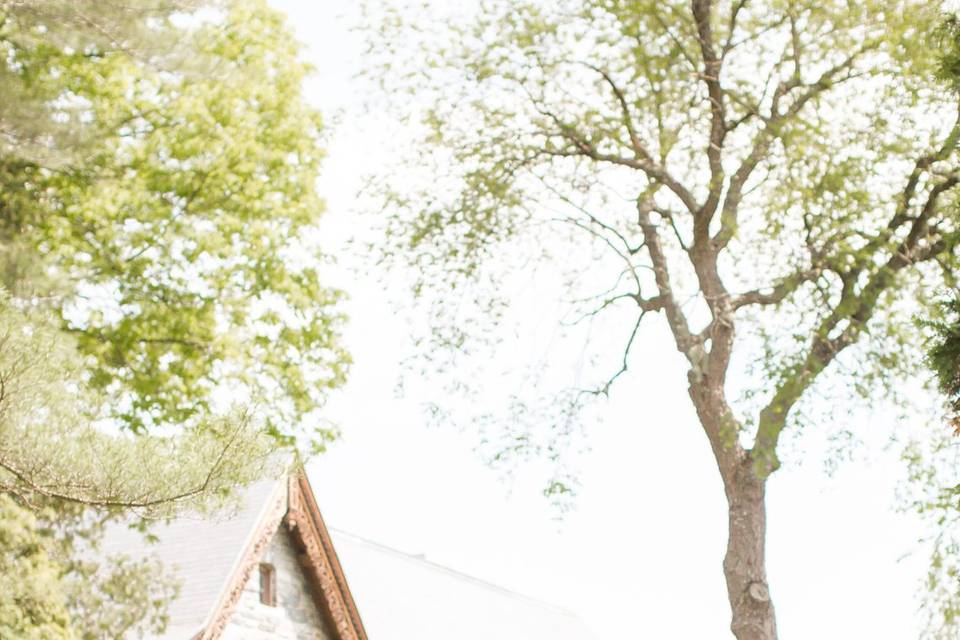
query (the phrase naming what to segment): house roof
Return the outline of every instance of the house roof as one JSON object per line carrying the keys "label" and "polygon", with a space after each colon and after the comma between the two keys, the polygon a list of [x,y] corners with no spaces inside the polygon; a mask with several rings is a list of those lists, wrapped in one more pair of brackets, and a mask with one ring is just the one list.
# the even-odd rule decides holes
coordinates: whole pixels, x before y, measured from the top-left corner
{"label": "house roof", "polygon": [[153,527],[150,532],[157,538],[156,544],[145,544],[142,535],[128,528],[117,528],[109,531],[100,550],[106,555],[123,554],[134,557],[154,557],[173,570],[181,585],[180,592],[169,607],[169,625],[162,635],[150,640],[216,640],[222,633],[250,576],[281,525],[288,530],[300,551],[303,567],[312,585],[317,605],[330,624],[336,640],[367,640],[366,634],[305,474],[300,469],[287,477],[257,482],[246,489],[235,507],[211,516],[187,515]]}
{"label": "house roof", "polygon": [[168,523],[157,523],[150,531],[159,539],[157,543],[145,544],[142,533],[123,527],[110,529],[100,549],[107,555],[121,553],[134,557],[152,556],[174,571],[180,583],[180,592],[169,608],[169,624],[166,632],[160,637],[164,639],[177,640],[192,638],[203,628],[217,603],[220,595],[239,565],[243,553],[270,505],[275,502],[285,483],[271,479],[252,484],[243,494],[238,505],[211,516],[192,514],[184,515]]}
{"label": "house roof", "polygon": [[514,592],[447,567],[334,528],[331,535],[371,636],[380,640],[436,640],[454,638],[462,640],[590,640],[593,636],[572,612]]}
{"label": "house roof", "polygon": [[[573,613],[343,531],[327,532],[306,476],[301,471],[288,479],[261,481],[247,488],[236,507],[213,516],[186,516],[151,529],[160,542],[144,546],[142,534],[127,529],[111,531],[101,549],[107,554],[122,553],[135,557],[154,556],[175,571],[182,584],[178,597],[170,604],[168,628],[162,636],[149,640],[212,640],[218,637],[235,605],[238,594],[279,526],[285,525],[298,544],[319,605],[340,640],[367,640],[366,627],[377,640],[481,640],[589,640],[592,636]],[[353,595],[363,613],[362,622]]]}

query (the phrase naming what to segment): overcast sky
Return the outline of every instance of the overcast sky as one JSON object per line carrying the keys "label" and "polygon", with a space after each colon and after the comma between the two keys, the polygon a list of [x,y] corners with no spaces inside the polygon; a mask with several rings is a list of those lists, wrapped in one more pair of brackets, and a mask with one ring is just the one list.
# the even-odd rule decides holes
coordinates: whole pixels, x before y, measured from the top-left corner
{"label": "overcast sky", "polygon": [[[590,433],[590,452],[581,459],[581,487],[575,509],[559,522],[535,480],[522,473],[510,484],[485,466],[474,451],[476,433],[426,428],[421,406],[440,385],[422,385],[403,398],[394,396],[400,360],[409,350],[408,328],[396,317],[375,277],[350,270],[364,262],[345,249],[345,240],[371,222],[354,205],[362,176],[388,163],[391,129],[358,110],[355,75],[361,64],[361,42],[349,29],[353,2],[334,0],[273,0],[273,4],[287,12],[317,71],[307,87],[310,99],[323,110],[333,128],[321,187],[329,207],[322,241],[343,263],[336,276],[351,296],[346,341],[356,360],[349,383],[332,401],[329,414],[343,427],[343,438],[314,463],[309,471],[328,525],[429,559],[575,611],[599,638],[728,638],[729,613],[721,568],[726,539],[726,508],[718,474],[687,397],[682,365],[663,332],[643,334],[646,364],[624,377],[603,409],[604,425]],[[894,511],[894,485],[904,470],[893,452],[883,452],[881,437],[868,455],[846,464],[832,478],[824,475],[821,455],[802,465],[789,458],[769,484],[769,578],[782,638],[907,638],[916,636],[916,589],[924,571],[925,556],[916,552],[920,523]],[[885,413],[864,411],[852,418],[882,434],[891,423]]]}

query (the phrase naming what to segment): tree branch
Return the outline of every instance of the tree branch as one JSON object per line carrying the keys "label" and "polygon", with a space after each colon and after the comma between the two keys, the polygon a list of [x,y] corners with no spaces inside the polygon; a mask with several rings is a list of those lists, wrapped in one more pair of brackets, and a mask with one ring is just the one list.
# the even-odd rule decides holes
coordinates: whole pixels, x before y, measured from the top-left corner
{"label": "tree branch", "polygon": [[648,311],[642,310],[637,319],[633,327],[624,350],[621,367],[599,388],[586,392],[592,395],[601,395],[609,397],[609,391],[618,378],[628,371],[628,361],[630,352],[643,319]]}
{"label": "tree branch", "polygon": [[655,281],[658,289],[658,303],[664,311],[678,350],[685,356],[692,366],[700,368],[702,359],[702,347],[700,342],[691,334],[687,320],[673,293],[668,261],[662,247],[661,239],[656,224],[651,220],[652,204],[646,199],[642,198],[637,201],[638,220],[653,267]]}
{"label": "tree branch", "polygon": [[28,470],[8,458],[0,456],[0,467],[11,475],[20,485],[4,484],[3,489],[12,491],[27,492],[46,497],[99,508],[150,509],[164,505],[180,503],[196,497],[206,492],[222,469],[228,453],[232,451],[241,433],[247,426],[246,418],[238,422],[232,433],[220,449],[201,480],[193,486],[168,495],[146,493],[138,495],[123,495],[123,490],[109,482],[92,487],[84,484],[57,482],[52,483],[39,481],[33,477],[38,469]]}
{"label": "tree branch", "polygon": [[[851,270],[841,276],[843,284],[840,300],[832,312],[823,320],[813,336],[810,347],[801,364],[785,377],[778,386],[771,401],[761,410],[755,442],[751,452],[762,473],[769,474],[779,466],[776,449],[790,410],[822,371],[846,348],[856,342],[874,313],[879,299],[895,282],[895,276],[906,267],[928,260],[958,245],[960,238],[942,239],[925,247],[920,243],[931,234],[930,220],[935,214],[940,197],[960,183],[960,176],[954,175],[932,188],[905,238],[896,245],[886,263],[877,269],[858,293],[854,289],[863,267]],[[905,189],[911,189],[911,179]]]}
{"label": "tree branch", "polygon": [[728,53],[732,50],[733,46],[734,37],[736,30],[738,16],[745,6],[748,0],[737,0],[732,3],[728,24],[728,30],[727,39],[722,48],[720,56],[724,60]]}
{"label": "tree branch", "polygon": [[695,221],[695,241],[699,242],[707,239],[710,222],[719,202],[725,177],[723,168],[722,155],[724,140],[727,132],[723,89],[720,80],[723,62],[714,49],[711,14],[712,4],[711,0],[692,0],[692,12],[695,20],[703,65],[703,72],[701,76],[707,90],[711,113],[709,143],[706,152],[711,175],[708,196]]}
{"label": "tree branch", "polygon": [[[718,248],[725,248],[736,232],[738,213],[745,185],[756,168],[767,155],[773,142],[777,137],[783,125],[799,114],[805,105],[828,89],[853,76],[838,80],[836,76],[842,72],[851,69],[859,57],[879,45],[875,40],[864,44],[838,64],[822,73],[816,82],[805,85],[801,83],[799,66],[791,79],[780,83],[772,99],[771,114],[766,120],[765,125],[756,136],[749,152],[731,178],[723,204],[721,214],[721,227],[714,239]],[[780,101],[794,90],[802,87],[807,89],[784,111],[780,111]]]}
{"label": "tree branch", "polygon": [[[572,129],[566,126],[562,132],[563,137],[573,144],[575,151],[569,151],[554,149],[544,149],[539,152],[548,156],[561,157],[586,157],[596,161],[623,166],[642,171],[648,178],[657,183],[662,184],[674,193],[688,211],[695,212],[700,208],[693,195],[663,167],[654,162],[602,153],[584,140],[577,137]],[[557,120],[558,126],[563,126]]]}
{"label": "tree branch", "polygon": [[609,74],[601,68],[591,64],[583,62],[583,65],[599,74],[611,89],[618,103],[622,115],[621,119],[630,139],[632,147],[637,158],[652,162],[653,158],[646,147],[640,139],[633,124],[632,114],[629,108],[628,103],[623,92]]}
{"label": "tree branch", "polygon": [[738,295],[733,298],[731,305],[734,311],[749,305],[775,305],[780,303],[805,283],[815,279],[822,273],[822,269],[815,267],[795,272],[784,278],[774,285],[766,293],[759,289],[746,292]]}

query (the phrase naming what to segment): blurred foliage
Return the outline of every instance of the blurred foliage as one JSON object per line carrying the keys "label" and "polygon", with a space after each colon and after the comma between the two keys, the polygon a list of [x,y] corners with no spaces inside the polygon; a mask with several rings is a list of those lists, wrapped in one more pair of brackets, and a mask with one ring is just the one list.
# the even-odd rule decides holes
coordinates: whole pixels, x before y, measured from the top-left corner
{"label": "blurred foliage", "polygon": [[[7,62],[4,103],[22,106],[0,113],[0,123],[13,144],[0,159],[3,199],[0,233],[41,263],[43,275],[57,286],[57,297],[48,301],[91,362],[89,384],[107,395],[109,416],[135,432],[188,423],[210,409],[213,392],[260,403],[261,414],[277,437],[305,436],[307,443],[321,446],[333,433],[318,427],[315,412],[329,390],[343,382],[348,358],[338,343],[340,293],[323,285],[317,269],[323,258],[309,241],[324,207],[314,188],[321,158],[319,114],[302,100],[301,83],[309,69],[298,57],[298,45],[279,15],[258,1],[225,3],[215,18],[173,20],[166,12],[182,3],[171,2],[112,7],[121,18],[138,17],[138,30],[124,29],[120,35],[83,40],[84,29],[62,44],[55,35],[87,21],[110,20],[108,5],[82,2],[100,8],[90,16],[74,3],[11,3],[0,30],[0,44]],[[44,20],[56,5],[70,15],[52,32]],[[138,47],[143,29],[156,35],[148,46]]]}
{"label": "blurred foliage", "polygon": [[939,79],[947,83],[955,93],[960,93],[960,19],[955,15],[949,15],[945,19],[939,30],[937,43],[940,50],[940,62],[938,72]]}
{"label": "blurred foliage", "polygon": [[153,518],[168,516],[188,506],[192,509],[221,502],[234,486],[246,484],[265,474],[275,444],[242,408],[221,416],[210,416],[204,421],[169,436],[112,432],[95,421],[102,396],[83,382],[85,367],[69,335],[65,335],[51,322],[19,309],[0,289],[0,491],[17,496],[23,505],[31,506],[36,498],[54,499],[106,509],[122,509]]}
{"label": "blurred foliage", "polygon": [[220,509],[246,483],[283,470],[275,451],[296,444],[318,450],[336,434],[316,417],[330,389],[342,383],[350,360],[339,344],[339,292],[322,284],[318,271],[325,259],[312,240],[324,206],[314,187],[322,156],[320,115],[303,99],[301,83],[309,70],[283,17],[260,0],[122,0],[0,0],[0,511],[0,578],[0,637],[108,639],[159,634],[166,623],[165,606],[177,589],[166,569],[144,559],[103,556],[98,546],[108,526],[134,526],[149,537],[149,522],[184,512]]}
{"label": "blurred foliage", "polygon": [[[929,521],[931,529],[928,541],[932,550],[932,559],[927,578],[927,635],[938,640],[949,640],[956,637],[956,631],[960,624],[960,506],[960,447],[957,440],[960,435],[960,290],[955,279],[948,279],[947,296],[927,314],[920,316],[919,326],[927,332],[927,363],[935,375],[938,389],[946,401],[950,428],[934,436],[928,444],[913,443],[905,455],[916,488],[911,495],[911,503],[915,510]],[[935,39],[940,58],[937,76],[956,95],[960,95],[960,20],[952,15],[946,17]],[[953,215],[960,219],[960,206],[954,203]]]}
{"label": "blurred foliage", "polygon": [[0,637],[30,640],[71,640],[75,638],[70,627],[60,575],[60,568],[48,555],[43,537],[38,533],[34,515],[16,504],[9,495],[0,494]]}
{"label": "blurred foliage", "polygon": [[948,399],[954,414],[952,420],[954,429],[960,436],[960,297],[943,303],[944,320],[927,322],[927,326],[933,330],[934,336],[928,359],[930,364],[937,376],[939,389]]}

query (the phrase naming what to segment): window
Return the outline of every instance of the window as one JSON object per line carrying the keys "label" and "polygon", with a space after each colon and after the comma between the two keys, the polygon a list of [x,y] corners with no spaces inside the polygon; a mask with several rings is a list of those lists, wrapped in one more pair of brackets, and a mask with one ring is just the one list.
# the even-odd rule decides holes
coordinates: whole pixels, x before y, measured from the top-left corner
{"label": "window", "polygon": [[276,606],[276,571],[274,565],[267,563],[262,563],[259,565],[260,585],[260,602],[271,607]]}

